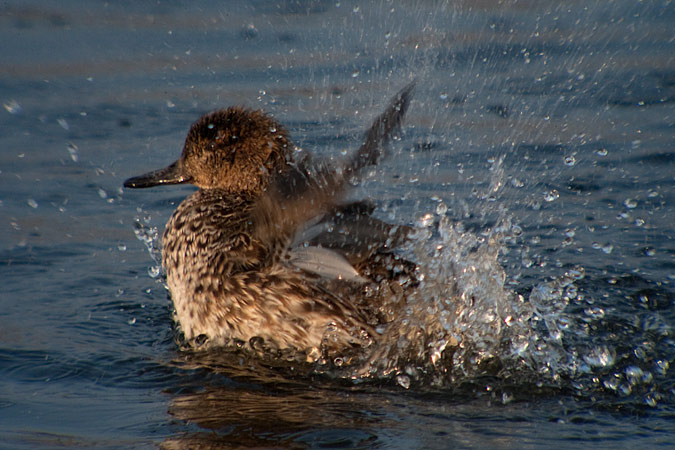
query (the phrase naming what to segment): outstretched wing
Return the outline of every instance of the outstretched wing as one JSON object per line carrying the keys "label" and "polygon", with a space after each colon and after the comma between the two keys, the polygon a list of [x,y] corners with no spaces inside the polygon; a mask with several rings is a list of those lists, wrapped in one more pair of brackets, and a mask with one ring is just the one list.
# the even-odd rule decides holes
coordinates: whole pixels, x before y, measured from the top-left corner
{"label": "outstretched wing", "polygon": [[367,132],[364,143],[347,161],[337,165],[324,163],[316,165],[297,167],[279,176],[264,195],[257,201],[253,213],[256,226],[254,234],[260,241],[272,243],[275,247],[274,252],[280,253],[286,250],[296,232],[309,221],[335,208],[340,202],[348,180],[357,175],[363,168],[377,163],[386,153],[387,144],[398,129],[409,106],[415,82],[411,82],[394,97],[385,111],[377,117]]}
{"label": "outstretched wing", "polygon": [[347,169],[346,177],[350,176],[364,167],[376,164],[384,155],[387,148],[387,144],[391,138],[400,128],[403,118],[407,111],[416,82],[414,80],[405,87],[394,97],[386,110],[373,123],[366,134],[365,141],[351,159]]}

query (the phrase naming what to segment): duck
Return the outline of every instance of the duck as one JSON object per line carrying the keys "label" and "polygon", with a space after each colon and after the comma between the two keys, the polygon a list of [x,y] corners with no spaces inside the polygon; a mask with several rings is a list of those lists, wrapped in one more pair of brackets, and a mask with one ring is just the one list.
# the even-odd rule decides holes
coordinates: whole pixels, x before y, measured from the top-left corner
{"label": "duck", "polygon": [[315,161],[310,155],[295,162],[296,150],[285,127],[266,112],[234,106],[207,113],[190,126],[180,158],[167,167],[125,180],[125,188],[140,188],[189,183],[199,188],[180,203],[166,224],[162,239],[162,265],[181,342],[190,349],[232,347],[312,361],[370,347],[381,337],[381,328],[392,320],[384,305],[415,285],[415,264],[399,256],[395,249],[407,240],[410,228],[388,224],[372,216],[375,205],[368,201],[344,202],[350,184],[366,167],[374,165],[387,156],[390,141],[400,131],[416,82],[411,82],[394,96],[383,113],[377,116],[366,132],[362,146],[342,160]]}

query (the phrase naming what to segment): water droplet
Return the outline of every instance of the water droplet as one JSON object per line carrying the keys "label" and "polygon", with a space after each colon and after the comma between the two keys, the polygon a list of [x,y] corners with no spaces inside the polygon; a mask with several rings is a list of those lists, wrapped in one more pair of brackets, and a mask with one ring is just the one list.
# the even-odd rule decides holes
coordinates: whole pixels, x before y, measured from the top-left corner
{"label": "water droplet", "polygon": [[502,403],[505,405],[511,402],[514,398],[514,396],[505,392],[503,392],[502,395]]}
{"label": "water droplet", "polygon": [[613,250],[613,245],[612,245],[608,243],[601,247],[602,251],[607,254],[610,254]]}
{"label": "water droplet", "polygon": [[69,129],[69,125],[65,118],[60,118],[58,119],[57,120],[58,124],[65,130],[68,131]]}
{"label": "water droplet", "polygon": [[436,214],[439,216],[445,216],[446,213],[448,209],[444,202],[440,202],[437,206],[436,210]]}
{"label": "water droplet", "polygon": [[354,6],[353,9],[353,13],[358,13],[360,10],[360,6],[356,5],[358,6]]}
{"label": "water droplet", "polygon": [[576,160],[574,156],[572,155],[568,155],[570,156],[566,156],[564,160],[565,161],[565,165],[569,166],[573,166],[576,164]]}
{"label": "water droplet", "polygon": [[166,106],[169,108],[174,108],[176,106],[175,103],[170,100],[167,100],[166,102]]}
{"label": "water droplet", "polygon": [[31,198],[27,200],[27,203],[31,208],[36,209],[38,208],[38,202]]}
{"label": "water droplet", "polygon": [[552,202],[559,198],[559,194],[557,190],[553,189],[555,190],[546,191],[543,193],[544,199],[547,202]]}
{"label": "water droplet", "polygon": [[[647,352],[643,346],[637,346],[633,351],[633,352],[637,358],[643,360],[644,362],[647,358]],[[639,300],[645,303],[649,302],[647,297],[641,295]]]}
{"label": "water droplet", "polygon": [[351,78],[357,78],[359,76],[359,72],[358,70],[354,70],[351,76],[353,77]]}
{"label": "water droplet", "polygon": [[18,102],[16,100],[12,99],[5,103],[3,105],[7,112],[11,114],[17,114],[21,112],[22,108]]}
{"label": "water droplet", "polygon": [[631,385],[635,385],[641,380],[644,373],[642,369],[636,366],[628,366],[625,370],[626,377]]}
{"label": "water droplet", "polygon": [[565,330],[569,329],[571,324],[569,318],[563,316],[563,317],[558,318],[557,323],[557,324],[561,329]]}
{"label": "water droplet", "polygon": [[448,94],[446,92],[442,92],[440,95],[440,99],[443,101],[446,101],[448,98]]}
{"label": "water droplet", "polygon": [[128,322],[129,325],[134,325],[136,323],[136,319],[135,317],[131,319]]}
{"label": "water droplet", "polygon": [[152,278],[154,279],[158,277],[160,274],[161,273],[160,266],[150,266],[148,269],[148,275]]}
{"label": "water droplet", "polygon": [[99,197],[102,199],[106,199],[108,196],[105,190],[101,188],[99,188],[97,192],[98,192]]}
{"label": "water droplet", "polygon": [[605,312],[603,308],[597,307],[591,307],[584,310],[584,313],[592,319],[600,319],[604,318],[605,314]]}
{"label": "water droplet", "polygon": [[608,367],[613,365],[615,361],[615,355],[613,351],[607,347],[603,345],[590,349],[590,352],[586,355],[583,358],[585,362],[594,367]]}
{"label": "water droplet", "polygon": [[603,148],[596,150],[596,154],[600,156],[607,156],[608,152],[607,149]]}
{"label": "water droplet", "polygon": [[67,145],[67,149],[69,153],[71,158],[73,162],[78,162],[79,158],[78,153],[78,147],[74,144],[72,142],[68,142]]}
{"label": "water droplet", "polygon": [[429,226],[433,223],[433,215],[432,215],[428,213],[417,220],[417,226],[423,228],[425,228]]}
{"label": "water droplet", "polygon": [[617,390],[619,385],[620,379],[618,376],[615,375],[603,381],[603,383],[604,387],[613,391]]}
{"label": "water droplet", "polygon": [[624,206],[625,206],[630,209],[633,209],[637,207],[638,203],[638,201],[634,199],[630,198],[629,198],[624,201]]}
{"label": "water droplet", "polygon": [[669,362],[664,360],[657,360],[655,363],[656,369],[659,373],[660,375],[665,376],[669,368]]}
{"label": "water droplet", "polygon": [[122,251],[122,252],[127,250],[127,246],[124,244],[119,244],[117,248],[118,248],[118,251]]}
{"label": "water droplet", "polygon": [[398,375],[396,378],[397,383],[402,387],[406,389],[409,389],[411,382],[410,378],[406,375]]}

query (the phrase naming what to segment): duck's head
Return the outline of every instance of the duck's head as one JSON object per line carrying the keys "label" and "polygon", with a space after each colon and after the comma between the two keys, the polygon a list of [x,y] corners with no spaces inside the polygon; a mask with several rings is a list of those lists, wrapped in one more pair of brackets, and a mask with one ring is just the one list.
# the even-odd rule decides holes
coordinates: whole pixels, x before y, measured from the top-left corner
{"label": "duck's head", "polygon": [[192,125],[186,139],[181,157],[177,161],[165,168],[127,179],[124,183],[125,188],[143,188],[166,184],[190,183],[202,189],[221,189],[238,192],[259,192],[265,189],[275,174],[284,170],[291,161],[292,148],[285,129],[271,117],[260,111],[252,111],[237,107],[207,113]]}

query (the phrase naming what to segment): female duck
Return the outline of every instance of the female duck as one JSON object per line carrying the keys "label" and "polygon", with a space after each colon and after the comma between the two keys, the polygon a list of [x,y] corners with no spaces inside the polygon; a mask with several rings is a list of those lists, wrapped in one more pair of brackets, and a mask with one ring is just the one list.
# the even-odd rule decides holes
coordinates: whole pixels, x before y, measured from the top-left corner
{"label": "female duck", "polygon": [[[200,188],[180,204],[168,222],[163,235],[162,262],[179,327],[188,343],[193,346],[251,345],[255,350],[296,352],[311,360],[355,347],[368,347],[377,336],[372,327],[385,319],[378,316],[377,306],[363,300],[364,287],[382,279],[382,260],[390,258],[387,247],[399,240],[401,234],[364,213],[362,205],[338,206],[347,180],[357,174],[361,168],[377,162],[405,114],[413,87],[413,83],[398,93],[388,108],[372,125],[361,148],[348,160],[337,166],[315,165],[307,161],[297,164],[292,159],[292,145],[284,128],[265,113],[235,107],[206,114],[193,124],[187,136],[181,157],[167,168],[125,180],[124,187],[143,188],[166,184],[190,183]],[[352,224],[353,234],[338,238],[316,225],[328,217],[343,221],[347,231]],[[392,269],[388,260],[386,272]]]}

